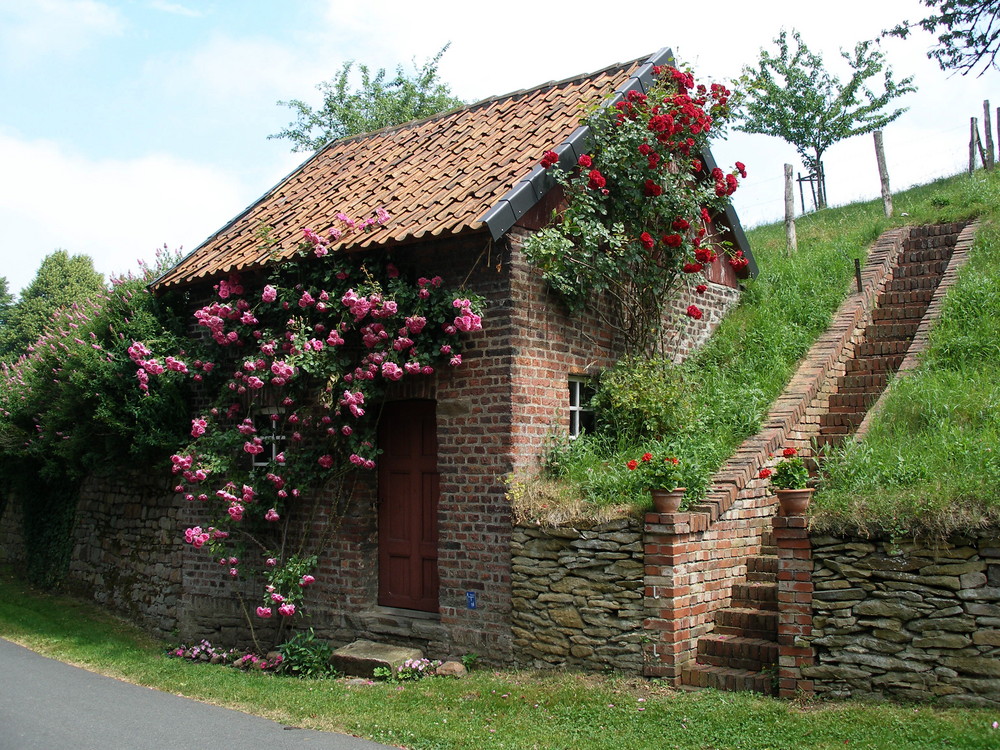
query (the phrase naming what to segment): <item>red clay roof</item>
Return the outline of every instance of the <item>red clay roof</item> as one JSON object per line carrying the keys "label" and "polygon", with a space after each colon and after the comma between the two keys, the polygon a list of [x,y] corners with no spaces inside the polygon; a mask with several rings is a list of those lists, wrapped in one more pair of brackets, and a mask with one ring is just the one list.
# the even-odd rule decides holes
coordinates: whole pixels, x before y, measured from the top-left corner
{"label": "red clay roof", "polygon": [[[384,226],[366,234],[351,233],[337,246],[343,249],[387,246],[419,239],[485,229],[481,218],[536,166],[543,152],[556,146],[574,132],[587,108],[626,82],[643,61],[637,60],[591,74],[498,97],[425,119],[334,142],[321,150],[254,204],[191,253],[155,283],[158,287],[188,284],[293,255],[305,227],[324,234],[333,225],[336,212],[363,219],[372,216],[375,208],[382,205],[393,218]],[[270,237],[277,242],[264,246],[259,235],[261,227],[271,227]]]}

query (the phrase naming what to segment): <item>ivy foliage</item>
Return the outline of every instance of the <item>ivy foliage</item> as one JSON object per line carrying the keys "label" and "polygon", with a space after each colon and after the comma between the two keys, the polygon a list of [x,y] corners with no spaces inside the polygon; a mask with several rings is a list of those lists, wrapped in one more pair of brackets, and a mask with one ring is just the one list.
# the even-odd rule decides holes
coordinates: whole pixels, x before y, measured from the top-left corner
{"label": "ivy foliage", "polygon": [[452,96],[448,85],[441,81],[438,72],[439,62],[450,45],[445,45],[440,51],[412,73],[407,73],[401,65],[397,67],[395,77],[388,80],[386,71],[383,67],[374,72],[365,64],[356,66],[361,79],[360,86],[353,87],[352,80],[355,62],[347,61],[335,77],[316,86],[323,96],[322,106],[315,109],[304,101],[296,99],[277,102],[293,110],[297,120],[276,134],[270,135],[270,139],[285,138],[292,141],[294,152],[316,151],[331,141],[430,116],[440,112],[462,106],[465,102]]}
{"label": "ivy foliage", "polygon": [[[887,109],[894,100],[915,90],[912,76],[897,81],[885,60],[885,54],[871,41],[858,42],[851,52],[841,51],[851,71],[846,82],[828,72],[820,55],[810,50],[797,31],[792,30],[791,36],[783,29],[775,41],[777,53],[762,49],[757,64],[743,68],[736,115],[738,131],[775,136],[794,146],[807,167],[820,177],[818,202],[821,209],[827,205],[822,158],[829,148],[842,140],[882,129],[905,112],[906,108]],[[882,84],[875,89],[868,85],[880,76]]]}

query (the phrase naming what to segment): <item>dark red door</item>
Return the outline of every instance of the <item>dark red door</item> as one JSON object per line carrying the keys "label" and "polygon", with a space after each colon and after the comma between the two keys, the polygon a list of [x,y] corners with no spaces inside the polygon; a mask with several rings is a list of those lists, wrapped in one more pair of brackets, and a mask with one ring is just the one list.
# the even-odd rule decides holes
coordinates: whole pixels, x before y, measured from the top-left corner
{"label": "dark red door", "polygon": [[438,542],[437,523],[438,483],[435,405],[433,401],[407,401],[386,404],[382,412],[379,428],[379,442],[383,452],[379,459],[379,509],[378,513],[379,589],[378,604],[385,606],[433,612],[438,612]]}

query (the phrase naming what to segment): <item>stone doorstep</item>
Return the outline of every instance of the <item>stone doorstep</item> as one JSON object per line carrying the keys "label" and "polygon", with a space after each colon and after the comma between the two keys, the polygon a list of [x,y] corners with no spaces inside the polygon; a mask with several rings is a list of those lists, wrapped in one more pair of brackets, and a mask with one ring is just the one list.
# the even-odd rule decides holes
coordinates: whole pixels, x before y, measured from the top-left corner
{"label": "stone doorstep", "polygon": [[420,649],[382,644],[366,640],[358,640],[336,650],[331,657],[331,664],[340,671],[348,675],[364,677],[373,677],[375,669],[380,667],[395,670],[406,661],[425,658]]}

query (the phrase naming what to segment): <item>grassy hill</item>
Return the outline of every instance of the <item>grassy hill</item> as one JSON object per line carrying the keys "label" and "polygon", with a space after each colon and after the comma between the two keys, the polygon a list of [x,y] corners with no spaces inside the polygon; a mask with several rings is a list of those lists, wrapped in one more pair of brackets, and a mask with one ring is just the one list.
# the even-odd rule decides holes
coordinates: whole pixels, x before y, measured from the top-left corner
{"label": "grassy hill", "polygon": [[[519,485],[512,491],[517,511],[523,516],[555,520],[577,512],[601,518],[625,507],[642,508],[646,500],[644,489],[631,479],[624,463],[647,450],[663,449],[680,457],[685,467],[683,482],[696,495],[703,492],[713,472],[760,425],[769,408],[852,286],[854,258],[865,259],[870,245],[884,230],[897,226],[981,219],[983,224],[969,263],[951,297],[919,374],[895,389],[866,442],[847,448],[828,462],[830,474],[816,500],[816,524],[824,529],[851,526],[894,533],[940,533],[976,526],[996,516],[991,501],[1000,491],[1000,386],[994,382],[1000,369],[1000,235],[995,226],[1000,209],[1000,174],[980,172],[941,180],[895,195],[895,217],[884,218],[881,199],[825,210],[798,219],[799,251],[787,257],[782,224],[762,226],[747,233],[762,274],[748,283],[740,305],[731,312],[708,344],[685,365],[622,369],[609,375],[597,401],[604,430],[575,441],[554,444],[546,469],[555,482]],[[642,427],[651,423],[667,426],[655,437]]]}

